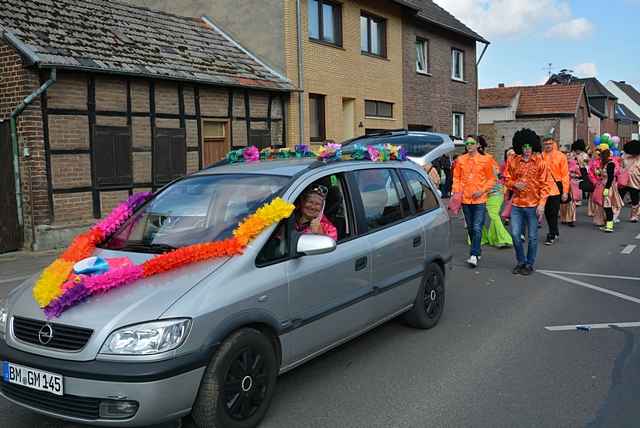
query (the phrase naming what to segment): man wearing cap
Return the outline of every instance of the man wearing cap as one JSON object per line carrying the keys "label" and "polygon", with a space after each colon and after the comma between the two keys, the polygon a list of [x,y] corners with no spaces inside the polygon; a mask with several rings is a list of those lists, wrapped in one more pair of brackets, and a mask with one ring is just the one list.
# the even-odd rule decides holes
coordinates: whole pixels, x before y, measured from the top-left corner
{"label": "man wearing cap", "polygon": [[546,134],[543,139],[543,159],[548,168],[549,172],[554,183],[549,190],[549,195],[545,207],[545,217],[547,221],[549,229],[544,245],[552,245],[559,236],[558,222],[561,203],[566,203],[568,200],[568,193],[570,189],[570,180],[568,162],[566,155],[559,151],[556,142],[551,134]]}
{"label": "man wearing cap", "polygon": [[463,211],[471,243],[470,256],[467,262],[471,267],[476,267],[481,253],[482,228],[484,223],[488,194],[495,184],[495,176],[493,170],[493,159],[489,156],[479,154],[477,141],[470,136],[465,142],[467,153],[457,158],[453,174],[453,184],[452,191],[455,197],[461,198]]}
{"label": "man wearing cap", "polygon": [[[538,220],[543,215],[551,182],[549,178],[548,169],[540,153],[541,149],[539,138],[532,130],[524,129],[517,132],[513,138],[513,147],[516,153],[508,159],[504,172],[505,185],[512,193],[511,232],[518,265],[513,270],[513,274],[529,275],[533,273],[537,252]],[[528,248],[525,255],[523,237],[526,230],[528,237]]]}

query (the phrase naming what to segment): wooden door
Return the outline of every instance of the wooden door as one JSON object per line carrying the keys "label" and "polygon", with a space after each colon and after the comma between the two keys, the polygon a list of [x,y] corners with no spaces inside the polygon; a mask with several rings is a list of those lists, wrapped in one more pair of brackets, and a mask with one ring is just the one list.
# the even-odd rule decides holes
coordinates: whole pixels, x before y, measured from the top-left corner
{"label": "wooden door", "polygon": [[21,231],[19,227],[13,161],[13,153],[10,135],[10,130],[9,121],[0,122],[0,253],[17,250],[21,247]]}
{"label": "wooden door", "polygon": [[213,121],[203,121],[203,143],[202,147],[203,167],[207,167],[225,158],[230,149],[228,134],[229,122]]}

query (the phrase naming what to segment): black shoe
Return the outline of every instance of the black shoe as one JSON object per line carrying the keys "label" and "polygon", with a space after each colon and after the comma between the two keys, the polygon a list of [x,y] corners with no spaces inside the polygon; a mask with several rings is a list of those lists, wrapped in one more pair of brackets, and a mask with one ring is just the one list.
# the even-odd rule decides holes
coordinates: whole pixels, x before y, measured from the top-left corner
{"label": "black shoe", "polygon": [[570,222],[569,221],[568,226],[573,228],[576,227],[575,222]]}
{"label": "black shoe", "polygon": [[527,276],[531,275],[534,271],[533,267],[529,265],[526,265],[521,269],[520,274],[526,276]]}
{"label": "black shoe", "polygon": [[552,235],[547,235],[547,237],[544,243],[544,245],[548,245],[547,246],[553,245],[554,241],[555,241],[555,237]]}
{"label": "black shoe", "polygon": [[512,271],[513,274],[515,275],[522,274],[522,269],[526,268],[524,264],[517,264]]}

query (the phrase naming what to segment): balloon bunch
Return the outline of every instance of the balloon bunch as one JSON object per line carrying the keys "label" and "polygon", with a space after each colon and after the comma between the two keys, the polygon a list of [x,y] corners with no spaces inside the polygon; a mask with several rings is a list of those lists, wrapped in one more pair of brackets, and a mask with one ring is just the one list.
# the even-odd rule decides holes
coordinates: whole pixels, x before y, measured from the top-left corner
{"label": "balloon bunch", "polygon": [[620,156],[621,154],[619,146],[620,142],[620,138],[617,136],[612,136],[608,132],[601,135],[597,135],[594,139],[594,145],[600,150],[609,150],[613,156]]}

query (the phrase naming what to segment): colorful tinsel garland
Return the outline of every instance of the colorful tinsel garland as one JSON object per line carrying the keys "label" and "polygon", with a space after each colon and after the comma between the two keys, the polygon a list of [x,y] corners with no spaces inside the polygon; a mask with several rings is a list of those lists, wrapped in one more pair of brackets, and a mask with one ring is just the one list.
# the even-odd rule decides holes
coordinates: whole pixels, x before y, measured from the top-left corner
{"label": "colorful tinsel garland", "polygon": [[277,198],[261,207],[237,226],[233,233],[233,237],[225,240],[191,245],[156,256],[139,265],[116,268],[101,274],[88,276],[72,274],[74,264],[87,257],[91,256],[97,245],[103,242],[133,215],[134,211],[144,203],[152,194],[146,193],[134,195],[114,209],[110,215],[87,232],[78,236],[61,256],[45,269],[33,289],[33,296],[48,318],[57,317],[69,308],[81,302],[90,296],[128,285],[138,280],[185,266],[190,264],[215,258],[241,254],[247,245],[269,226],[291,215],[295,207],[281,198]]}

